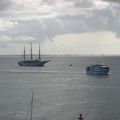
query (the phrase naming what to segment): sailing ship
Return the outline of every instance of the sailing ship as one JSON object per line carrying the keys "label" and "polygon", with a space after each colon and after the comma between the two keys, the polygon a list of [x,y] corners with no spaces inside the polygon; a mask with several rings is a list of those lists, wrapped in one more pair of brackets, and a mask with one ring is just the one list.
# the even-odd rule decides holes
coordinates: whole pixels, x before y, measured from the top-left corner
{"label": "sailing ship", "polygon": [[40,49],[40,44],[39,47],[39,59],[33,59],[32,48],[32,42],[31,44],[31,59],[30,60],[26,60],[26,55],[25,46],[24,49],[24,57],[23,55],[24,60],[19,61],[18,64],[21,66],[32,66],[30,67],[35,66],[45,66],[43,65],[51,60],[41,60]]}

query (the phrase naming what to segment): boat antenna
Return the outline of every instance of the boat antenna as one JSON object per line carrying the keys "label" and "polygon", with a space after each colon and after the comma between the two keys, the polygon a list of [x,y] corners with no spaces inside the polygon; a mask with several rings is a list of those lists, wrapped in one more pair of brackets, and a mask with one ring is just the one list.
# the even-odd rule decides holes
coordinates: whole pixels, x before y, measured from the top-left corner
{"label": "boat antenna", "polygon": [[26,60],[26,56],[25,49],[25,45],[24,47],[24,61]]}
{"label": "boat antenna", "polygon": [[30,113],[30,118],[28,119],[33,120],[33,103],[34,93],[32,91],[32,98],[30,102],[30,105],[28,111],[24,120],[27,120],[29,116]]}
{"label": "boat antenna", "polygon": [[30,120],[32,120],[33,116],[32,117],[33,111],[33,101],[34,93],[32,91],[32,95],[31,104],[31,109],[30,114],[31,112],[30,116]]}
{"label": "boat antenna", "polygon": [[31,60],[33,60],[32,49],[32,42],[31,45]]}
{"label": "boat antenna", "polygon": [[40,43],[39,46],[39,60],[41,60],[40,48]]}

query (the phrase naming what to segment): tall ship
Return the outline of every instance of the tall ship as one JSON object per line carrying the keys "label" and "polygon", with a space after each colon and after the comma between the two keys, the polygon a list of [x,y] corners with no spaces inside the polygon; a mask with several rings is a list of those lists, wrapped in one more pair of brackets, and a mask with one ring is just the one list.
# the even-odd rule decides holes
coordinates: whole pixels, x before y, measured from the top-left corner
{"label": "tall ship", "polygon": [[110,68],[108,66],[100,64],[94,64],[96,65],[91,65],[86,67],[86,73],[92,75],[108,75]]}
{"label": "tall ship", "polygon": [[45,64],[46,63],[50,61],[51,60],[41,60],[40,48],[40,44],[39,47],[39,58],[37,59],[33,59],[32,48],[32,42],[31,44],[31,53],[30,57],[31,59],[30,60],[26,60],[26,55],[25,46],[24,49],[24,53],[23,60],[22,60],[18,62],[19,66],[44,66]]}

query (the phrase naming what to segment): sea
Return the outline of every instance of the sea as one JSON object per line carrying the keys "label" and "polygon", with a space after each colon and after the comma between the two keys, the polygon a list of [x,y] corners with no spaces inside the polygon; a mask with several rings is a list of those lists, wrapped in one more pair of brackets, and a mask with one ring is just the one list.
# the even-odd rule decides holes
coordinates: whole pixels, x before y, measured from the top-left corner
{"label": "sea", "polygon": [[[33,116],[32,120],[78,120],[80,112],[83,116],[84,120],[120,120],[120,57],[118,56],[75,56],[63,55],[59,56],[57,55],[45,56],[41,56],[43,60],[50,60],[50,62],[46,63],[44,67],[20,67],[17,62],[21,60],[21,56],[0,56],[0,120],[30,120],[30,109],[32,96],[32,92],[34,93],[33,100],[33,112],[32,116]],[[95,63],[99,63],[107,65],[111,68],[108,76],[97,76],[87,75],[85,70],[87,66],[93,64],[97,64]]]}

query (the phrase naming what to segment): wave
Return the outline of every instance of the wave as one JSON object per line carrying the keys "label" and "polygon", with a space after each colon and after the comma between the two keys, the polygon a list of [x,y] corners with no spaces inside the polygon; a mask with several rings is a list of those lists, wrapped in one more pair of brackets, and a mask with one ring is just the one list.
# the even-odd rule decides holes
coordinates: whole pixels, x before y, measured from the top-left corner
{"label": "wave", "polygon": [[66,71],[68,72],[64,71],[38,71],[24,70],[0,70],[0,72],[9,73],[35,73],[48,74],[86,74],[83,72],[74,72]]}

